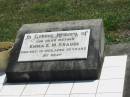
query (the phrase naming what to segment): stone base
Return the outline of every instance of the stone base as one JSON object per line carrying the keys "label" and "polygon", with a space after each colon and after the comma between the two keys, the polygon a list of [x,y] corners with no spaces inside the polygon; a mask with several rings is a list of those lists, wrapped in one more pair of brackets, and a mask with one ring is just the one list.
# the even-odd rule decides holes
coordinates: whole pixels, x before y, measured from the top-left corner
{"label": "stone base", "polygon": [[[98,19],[100,20],[87,20],[75,21],[57,22],[47,23],[33,24],[29,24],[23,25],[23,26],[18,32],[18,33],[15,44],[11,52],[9,63],[8,67],[6,71],[7,79],[8,82],[23,82],[44,81],[48,81],[75,80],[89,80],[96,79],[99,77],[103,61],[104,57],[104,32],[102,20]],[[48,32],[48,33],[52,31],[59,31],[76,30],[80,30],[83,29],[91,29],[89,44],[88,51],[88,55],[87,59],[75,59],[59,60],[43,61],[23,62],[18,62],[18,59],[20,51],[24,36],[27,33]]]}

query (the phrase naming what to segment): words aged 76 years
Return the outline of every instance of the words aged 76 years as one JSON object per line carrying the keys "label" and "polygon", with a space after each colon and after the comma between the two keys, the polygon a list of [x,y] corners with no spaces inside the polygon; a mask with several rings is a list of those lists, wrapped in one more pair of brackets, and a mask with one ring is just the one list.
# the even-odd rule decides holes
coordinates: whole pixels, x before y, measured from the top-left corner
{"label": "words aged 76 years", "polygon": [[18,60],[19,62],[26,61],[32,61],[49,60],[53,60],[70,59],[76,59],[87,58],[89,42],[90,33],[90,29],[85,29],[87,30],[77,30],[65,31],[49,32],[35,33],[25,34],[22,45]]}

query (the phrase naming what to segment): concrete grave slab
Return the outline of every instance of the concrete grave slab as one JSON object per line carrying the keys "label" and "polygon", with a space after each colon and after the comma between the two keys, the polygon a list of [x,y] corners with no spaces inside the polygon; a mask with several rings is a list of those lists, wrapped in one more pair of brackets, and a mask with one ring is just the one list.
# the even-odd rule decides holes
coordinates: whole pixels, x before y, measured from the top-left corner
{"label": "concrete grave slab", "polygon": [[[24,82],[45,81],[58,81],[79,80],[87,80],[98,79],[100,74],[101,69],[104,57],[104,33],[103,24],[102,20],[98,19],[93,19],[95,20],[85,20],[73,21],[59,22],[45,23],[31,24],[27,24],[23,25],[21,29],[18,32],[14,46],[11,52],[9,63],[8,67],[6,71],[7,77],[7,81],[10,82]],[[61,49],[64,51],[57,51],[57,49]],[[51,44],[54,43],[55,45]],[[52,41],[55,40],[57,41]],[[53,45],[54,47],[51,46]],[[31,54],[34,53],[36,54]],[[54,55],[53,57],[51,56]]]}

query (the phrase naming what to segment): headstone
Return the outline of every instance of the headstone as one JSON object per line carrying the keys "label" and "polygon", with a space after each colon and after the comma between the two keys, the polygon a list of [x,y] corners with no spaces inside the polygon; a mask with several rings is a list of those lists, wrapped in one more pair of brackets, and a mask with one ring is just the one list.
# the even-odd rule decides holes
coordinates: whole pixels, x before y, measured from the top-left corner
{"label": "headstone", "polygon": [[27,82],[32,81],[30,82],[37,81],[58,81],[65,80],[63,81],[70,80],[85,80],[90,79],[88,80],[96,79],[99,77],[102,64],[104,56],[104,32],[102,20],[98,19],[93,19],[95,20],[87,20],[71,21],[57,22],[45,23],[27,24],[23,25],[21,29],[18,32],[14,46],[11,52],[8,67],[6,71],[7,78],[7,82],[21,82],[25,81]]}

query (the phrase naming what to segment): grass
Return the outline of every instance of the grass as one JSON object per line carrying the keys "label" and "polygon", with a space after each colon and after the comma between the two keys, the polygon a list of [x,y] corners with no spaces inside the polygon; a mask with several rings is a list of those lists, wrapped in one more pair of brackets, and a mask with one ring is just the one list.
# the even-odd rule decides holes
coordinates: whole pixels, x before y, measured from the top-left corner
{"label": "grass", "polygon": [[16,36],[16,33],[20,27],[24,24],[29,23],[33,23],[50,22],[57,21],[76,20],[91,19],[102,18],[104,22],[105,31],[106,35],[106,42],[109,43],[129,42],[130,40],[130,35],[128,34],[124,34],[125,31],[130,31],[130,0],[0,0],[0,41],[14,41]]}

